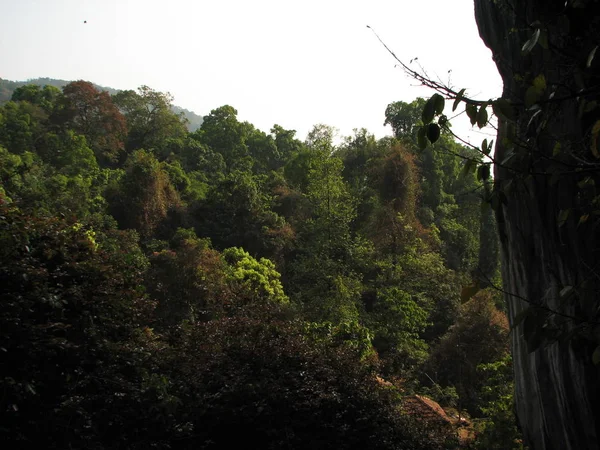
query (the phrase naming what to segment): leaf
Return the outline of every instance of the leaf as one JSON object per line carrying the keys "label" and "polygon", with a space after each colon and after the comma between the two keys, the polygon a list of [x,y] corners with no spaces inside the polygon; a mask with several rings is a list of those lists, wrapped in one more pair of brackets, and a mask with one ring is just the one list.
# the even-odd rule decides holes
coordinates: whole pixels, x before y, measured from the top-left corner
{"label": "leaf", "polygon": [[581,216],[579,220],[578,225],[580,225],[586,222],[589,218],[589,214],[585,214]]}
{"label": "leaf", "polygon": [[461,301],[462,303],[466,303],[469,300],[475,295],[479,292],[480,288],[477,282],[474,282],[473,284],[466,286],[464,286],[461,290],[461,295],[460,293]]}
{"label": "leaf", "polygon": [[464,92],[465,94],[466,89],[462,88],[457,95],[456,99],[455,99],[453,104],[452,111],[454,112],[464,97]]}
{"label": "leaf", "polygon": [[588,56],[586,64],[587,69],[588,68],[590,68],[594,59],[596,52],[598,48],[598,45],[594,47]]}
{"label": "leaf", "polygon": [[420,150],[424,150],[427,146],[428,142],[427,141],[427,129],[425,126],[421,126],[418,131],[417,134],[417,143]]}
{"label": "leaf", "polygon": [[581,189],[583,189],[589,186],[590,187],[591,187],[595,186],[595,182],[593,178],[591,176],[587,176],[582,180],[577,183],[578,187]]}
{"label": "leaf", "polygon": [[483,128],[487,123],[488,122],[488,118],[487,105],[483,105],[479,110],[476,117],[476,121],[479,128]]}
{"label": "leaf", "polygon": [[559,215],[558,213],[557,223],[559,227],[562,227],[565,223],[569,216],[571,210],[569,209],[565,209],[567,210],[560,210]]}
{"label": "leaf", "polygon": [[600,346],[597,346],[592,355],[592,361],[594,365],[596,365],[600,364]]}
{"label": "leaf", "polygon": [[514,110],[511,104],[505,99],[500,98],[492,103],[492,108],[495,115],[502,118],[507,120],[514,121],[515,119],[515,115]]}
{"label": "leaf", "polygon": [[538,102],[542,96],[542,93],[534,86],[530,86],[527,90],[525,94],[525,105],[528,109],[529,108]]}
{"label": "leaf", "polygon": [[445,106],[445,100],[443,96],[439,94],[434,94],[432,97],[434,103],[435,111],[436,115],[442,114],[443,111]]}
{"label": "leaf", "polygon": [[483,140],[481,145],[481,149],[484,154],[489,154],[487,153],[486,153],[488,146],[487,138]]}
{"label": "leaf", "polygon": [[559,155],[561,151],[561,144],[560,142],[556,142],[553,149],[553,155],[551,156],[555,157]]}
{"label": "leaf", "polygon": [[478,181],[486,181],[489,179],[490,175],[490,165],[488,164],[483,164],[478,167],[477,172],[477,177]]}
{"label": "leaf", "polygon": [[559,294],[559,295],[561,299],[565,299],[569,297],[574,293],[574,289],[573,286],[564,286],[561,290]]}
{"label": "leaf", "polygon": [[429,124],[433,119],[435,115],[436,107],[435,109],[436,104],[435,95],[439,95],[440,94],[435,94],[429,99],[428,99],[424,106],[422,114],[422,120],[425,125]]}
{"label": "leaf", "polygon": [[534,48],[538,41],[541,33],[541,29],[537,28],[529,40],[525,42],[522,48],[522,53],[526,54],[532,51],[533,47]]}
{"label": "leaf", "polygon": [[477,121],[477,106],[472,104],[466,104],[465,111],[471,122],[471,125],[475,125]]}
{"label": "leaf", "polygon": [[600,154],[598,151],[598,136],[600,132],[600,120],[597,120],[593,126],[591,134],[592,134],[591,145],[590,149],[592,153],[596,158],[600,158]]}
{"label": "leaf", "polygon": [[511,330],[517,327],[522,323],[524,319],[532,313],[532,309],[531,307],[527,307],[516,314],[512,321]]}
{"label": "leaf", "polygon": [[539,74],[533,81],[533,87],[535,87],[538,91],[543,92],[545,91],[547,86],[545,77],[543,74]]}
{"label": "leaf", "polygon": [[465,177],[474,172],[478,164],[478,162],[474,160],[466,160],[460,175],[461,178]]}
{"label": "leaf", "polygon": [[439,139],[440,135],[440,129],[437,123],[430,123],[427,127],[427,137],[432,144],[436,142]]}

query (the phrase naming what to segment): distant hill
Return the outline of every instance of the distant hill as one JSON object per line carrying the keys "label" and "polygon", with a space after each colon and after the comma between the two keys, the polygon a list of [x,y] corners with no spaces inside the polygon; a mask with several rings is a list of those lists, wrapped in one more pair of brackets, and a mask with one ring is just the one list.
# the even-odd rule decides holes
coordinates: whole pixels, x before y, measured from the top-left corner
{"label": "distant hill", "polygon": [[[11,81],[0,78],[0,104],[1,104],[10,100],[15,89],[25,85],[32,84],[42,86],[49,85],[61,89],[72,81],[47,78],[38,78],[25,81]],[[175,113],[179,113],[183,112],[184,115],[189,122],[187,127],[191,131],[195,131],[200,127],[203,121],[203,117],[189,110],[174,105],[172,109]],[[107,91],[111,95],[116,94],[119,90],[94,84],[96,88],[103,91]]]}

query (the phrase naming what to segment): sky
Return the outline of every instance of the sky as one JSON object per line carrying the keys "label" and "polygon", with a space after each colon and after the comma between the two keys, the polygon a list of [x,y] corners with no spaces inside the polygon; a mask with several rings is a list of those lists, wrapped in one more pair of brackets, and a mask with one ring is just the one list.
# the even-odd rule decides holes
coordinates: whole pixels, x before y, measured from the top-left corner
{"label": "sky", "polygon": [[[371,26],[405,64],[415,57],[430,76],[443,80],[477,98],[485,99],[500,96],[502,84],[489,52],[479,37],[473,14],[473,0],[342,0],[31,0],[0,0],[0,78],[19,81],[41,77],[71,80],[81,79],[117,89],[135,89],[142,85],[174,95],[175,104],[203,115],[226,103],[237,109],[239,119],[248,121],[267,133],[275,123],[296,131],[302,140],[315,123],[332,125],[344,136],[351,135],[354,128],[365,128],[378,137],[391,134],[391,128],[383,126],[386,106],[393,101],[410,102],[418,96],[428,97],[434,94],[404,74],[367,25]],[[486,134],[467,126],[465,119],[458,118],[454,129],[473,142],[480,142]]]}

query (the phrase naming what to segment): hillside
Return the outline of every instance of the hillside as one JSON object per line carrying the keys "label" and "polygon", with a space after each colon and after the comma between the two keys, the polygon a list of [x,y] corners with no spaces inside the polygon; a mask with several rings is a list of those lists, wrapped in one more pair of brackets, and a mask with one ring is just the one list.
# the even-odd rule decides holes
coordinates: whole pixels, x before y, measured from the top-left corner
{"label": "hillside", "polygon": [[[56,87],[61,89],[72,81],[42,77],[25,81],[13,81],[0,78],[0,104],[8,101],[11,99],[13,91],[19,87],[24,85],[31,84],[42,86],[48,85]],[[173,104],[172,109],[176,114],[183,113],[184,117],[188,120],[188,128],[190,132],[196,131],[202,125],[203,117],[191,111]],[[119,90],[112,88],[98,85],[94,83],[94,85],[98,90],[106,91],[111,95],[116,94]]]}

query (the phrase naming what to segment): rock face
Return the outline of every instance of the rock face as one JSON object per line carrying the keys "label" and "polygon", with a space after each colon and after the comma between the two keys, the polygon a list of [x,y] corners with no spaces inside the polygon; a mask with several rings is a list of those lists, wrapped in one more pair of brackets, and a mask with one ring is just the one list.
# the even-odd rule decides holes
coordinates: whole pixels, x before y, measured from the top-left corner
{"label": "rock face", "polygon": [[[600,371],[591,359],[599,341],[600,243],[596,187],[600,187],[599,155],[592,152],[594,123],[600,124],[600,64],[600,52],[590,63],[589,56],[600,41],[600,2],[593,0],[475,0],[475,14],[481,37],[490,49],[504,82],[503,97],[515,103],[515,121],[500,120],[496,150],[495,183],[496,211],[502,248],[503,278],[511,325],[515,326],[511,334],[516,386],[516,412],[526,441],[532,449],[600,449]],[[529,53],[523,54],[522,47],[536,32],[540,30],[538,40]],[[539,93],[528,92],[537,76]]]}

